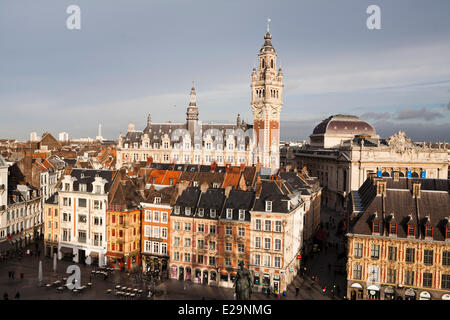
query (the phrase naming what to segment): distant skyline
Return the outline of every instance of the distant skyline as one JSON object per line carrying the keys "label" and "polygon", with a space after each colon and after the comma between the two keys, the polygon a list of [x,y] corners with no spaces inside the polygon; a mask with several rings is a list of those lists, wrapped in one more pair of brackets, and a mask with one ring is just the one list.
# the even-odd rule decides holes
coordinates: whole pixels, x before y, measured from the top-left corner
{"label": "distant skyline", "polygon": [[[400,130],[416,141],[450,141],[450,4],[449,0],[301,1],[275,1],[139,0],[97,1],[81,0],[60,1],[2,0],[0,4],[0,138],[28,140],[31,132],[49,132],[58,139],[58,132],[69,132],[69,138],[96,137],[100,122],[105,139],[117,139],[120,132],[125,133],[129,122],[133,122],[138,130],[145,128],[148,112],[155,122],[183,122],[193,79],[195,84],[201,121],[235,122],[238,112],[246,122],[252,122],[250,99],[251,70],[256,66],[258,52],[262,45],[268,17],[274,46],[284,74],[284,104],[281,114],[281,140],[308,140],[315,125],[332,114],[354,114],[371,123],[383,139]],[[381,30],[368,30],[366,26],[366,9],[371,3],[381,7]],[[66,25],[66,8],[73,3],[81,8],[81,30],[67,30]]]}

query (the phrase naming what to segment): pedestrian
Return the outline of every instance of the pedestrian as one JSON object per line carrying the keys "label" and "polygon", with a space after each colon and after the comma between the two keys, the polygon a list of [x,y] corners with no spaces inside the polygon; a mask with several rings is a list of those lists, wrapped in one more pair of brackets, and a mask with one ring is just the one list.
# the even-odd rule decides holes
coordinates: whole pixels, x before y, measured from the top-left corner
{"label": "pedestrian", "polygon": [[267,288],[267,297],[270,297],[270,288]]}
{"label": "pedestrian", "polygon": [[19,291],[18,291],[15,296],[15,299],[18,299],[16,300],[20,299],[20,295]]}
{"label": "pedestrian", "polygon": [[299,293],[299,288],[297,287],[295,288],[296,294],[297,297]]}

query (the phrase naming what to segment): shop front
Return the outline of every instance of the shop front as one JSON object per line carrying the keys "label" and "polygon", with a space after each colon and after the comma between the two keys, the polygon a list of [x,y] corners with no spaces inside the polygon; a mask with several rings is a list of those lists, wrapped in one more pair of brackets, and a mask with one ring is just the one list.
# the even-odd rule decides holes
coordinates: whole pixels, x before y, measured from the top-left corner
{"label": "shop front", "polygon": [[364,299],[364,295],[363,288],[361,284],[355,282],[355,283],[352,284],[350,288],[350,299],[353,300],[362,300]]}
{"label": "shop front", "polygon": [[395,295],[394,288],[391,286],[387,286],[384,291],[384,299],[387,300],[393,300],[395,299]]}
{"label": "shop front", "polygon": [[277,274],[273,276],[273,289],[275,294],[279,294],[280,292],[280,276]]}
{"label": "shop front", "polygon": [[409,289],[405,290],[405,300],[416,300],[416,292],[411,288],[407,288]]}
{"label": "shop front", "polygon": [[423,291],[419,294],[419,300],[431,300],[431,296],[429,292]]}
{"label": "shop front", "polygon": [[173,279],[178,279],[178,267],[176,266],[171,266],[170,269],[170,278]]}
{"label": "shop front", "polygon": [[60,256],[60,260],[71,261],[72,263],[74,255],[73,253],[73,249],[68,247],[60,247],[59,252]]}
{"label": "shop front", "polygon": [[380,289],[379,287],[375,285],[372,285],[367,288],[368,299],[371,300],[379,300],[380,298]]}

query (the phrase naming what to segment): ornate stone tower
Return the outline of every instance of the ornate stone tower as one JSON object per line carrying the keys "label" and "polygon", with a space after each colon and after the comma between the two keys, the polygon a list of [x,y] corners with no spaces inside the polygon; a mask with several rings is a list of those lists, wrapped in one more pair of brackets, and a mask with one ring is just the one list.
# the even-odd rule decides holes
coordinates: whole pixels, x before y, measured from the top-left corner
{"label": "ornate stone tower", "polygon": [[251,102],[254,121],[254,131],[257,147],[255,154],[255,163],[260,162],[264,167],[272,169],[273,172],[279,169],[279,128],[280,114],[282,106],[283,84],[283,76],[281,68],[277,69],[277,54],[271,42],[272,37],[268,25],[267,32],[264,37],[265,41],[258,55],[259,62],[258,67],[253,69],[251,86],[252,90],[252,97]]}
{"label": "ornate stone tower", "polygon": [[198,126],[199,112],[196,101],[196,94],[195,90],[194,85],[194,83],[191,89],[189,105],[187,109],[186,115],[187,125],[187,129],[192,137],[193,137],[197,126]]}

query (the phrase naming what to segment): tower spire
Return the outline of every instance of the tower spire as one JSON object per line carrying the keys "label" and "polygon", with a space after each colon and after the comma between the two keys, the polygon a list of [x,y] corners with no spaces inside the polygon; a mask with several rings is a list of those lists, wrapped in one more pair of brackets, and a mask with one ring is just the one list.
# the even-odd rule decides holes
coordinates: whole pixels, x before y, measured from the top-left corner
{"label": "tower spire", "polygon": [[267,18],[267,33],[270,33],[270,25],[271,19],[269,18]]}

